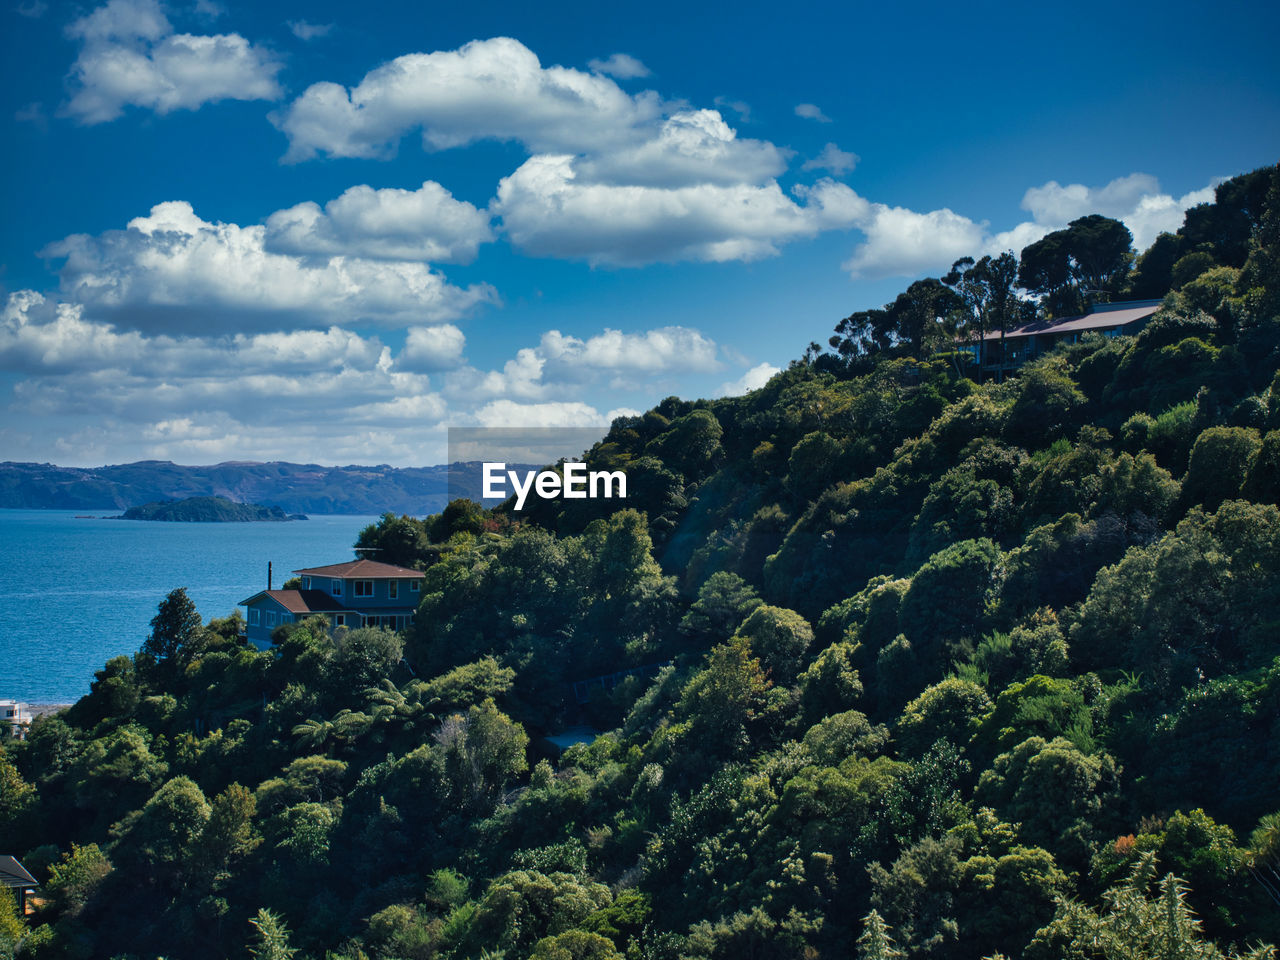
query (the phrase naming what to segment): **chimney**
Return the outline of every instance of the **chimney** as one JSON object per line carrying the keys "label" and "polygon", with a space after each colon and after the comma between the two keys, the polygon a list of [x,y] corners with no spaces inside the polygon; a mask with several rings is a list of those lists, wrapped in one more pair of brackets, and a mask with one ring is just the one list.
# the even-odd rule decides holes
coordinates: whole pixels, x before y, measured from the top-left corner
{"label": "chimney", "polygon": [[268,564],[267,590],[271,592],[272,586],[272,564],[270,560]]}

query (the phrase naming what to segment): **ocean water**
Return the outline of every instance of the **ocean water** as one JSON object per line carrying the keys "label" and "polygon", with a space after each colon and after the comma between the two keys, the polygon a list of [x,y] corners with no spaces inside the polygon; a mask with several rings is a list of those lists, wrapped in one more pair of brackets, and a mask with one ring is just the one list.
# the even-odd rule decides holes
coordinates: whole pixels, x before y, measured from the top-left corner
{"label": "ocean water", "polygon": [[0,510],[0,697],[36,703],[69,703],[87,693],[94,673],[111,657],[136,652],[147,636],[158,605],[173,588],[185,587],[204,620],[229,615],[240,601],[265,588],[268,561],[272,562],[276,588],[296,569],[353,560],[353,545],[360,530],[378,518],[367,516],[312,516],[310,520],[284,523],[177,523],[76,518],[75,511]]}

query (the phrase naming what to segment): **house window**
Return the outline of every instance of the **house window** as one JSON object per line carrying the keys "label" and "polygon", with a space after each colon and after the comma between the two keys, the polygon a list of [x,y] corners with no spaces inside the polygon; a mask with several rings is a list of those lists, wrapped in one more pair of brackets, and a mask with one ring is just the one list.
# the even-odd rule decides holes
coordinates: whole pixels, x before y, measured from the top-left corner
{"label": "house window", "polygon": [[276,626],[277,618],[276,612],[272,611],[267,613],[268,619],[267,625],[272,627]]}
{"label": "house window", "polygon": [[249,613],[249,625],[260,625],[260,611],[256,608],[250,608]]}
{"label": "house window", "polygon": [[416,593],[420,592],[421,581],[415,579],[410,582],[410,590],[412,593]]}
{"label": "house window", "polygon": [[334,579],[331,583],[331,591],[334,596],[342,596],[342,581],[339,579]]}
{"label": "house window", "polygon": [[336,627],[346,626],[346,619],[345,614],[337,614],[334,618],[334,623]]}
{"label": "house window", "polygon": [[308,576],[304,576],[302,579],[302,587],[305,591],[311,589],[311,578]]}
{"label": "house window", "polygon": [[289,623],[293,621],[293,615],[289,613],[282,613],[281,616],[281,623]]}
{"label": "house window", "polygon": [[354,583],[354,596],[358,598],[363,597],[374,597],[374,581],[370,580],[356,580]]}
{"label": "house window", "polygon": [[399,581],[395,580],[388,581],[388,595],[389,599],[397,599],[398,595],[398,591]]}

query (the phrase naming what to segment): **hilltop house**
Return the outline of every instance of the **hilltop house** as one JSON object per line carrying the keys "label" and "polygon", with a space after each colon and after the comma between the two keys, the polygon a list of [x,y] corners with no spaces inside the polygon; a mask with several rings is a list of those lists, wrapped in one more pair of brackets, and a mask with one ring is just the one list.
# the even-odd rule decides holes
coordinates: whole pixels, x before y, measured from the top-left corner
{"label": "hilltop house", "polygon": [[1086,333],[1099,333],[1107,337],[1137,333],[1160,307],[1160,299],[1098,304],[1082,315],[1036,321],[1005,332],[1002,340],[1000,331],[988,332],[981,342],[963,347],[974,355],[982,372],[986,374],[1015,370],[1030,360],[1051,350],[1059,343],[1075,343]]}
{"label": "hilltop house", "polygon": [[246,638],[260,648],[270,647],[272,630],[281,625],[316,615],[325,617],[332,628],[342,627],[379,626],[400,630],[412,622],[420,598],[424,574],[419,571],[363,559],[343,563],[293,571],[301,577],[301,589],[271,590],[270,575],[266,589],[240,602],[246,609]]}

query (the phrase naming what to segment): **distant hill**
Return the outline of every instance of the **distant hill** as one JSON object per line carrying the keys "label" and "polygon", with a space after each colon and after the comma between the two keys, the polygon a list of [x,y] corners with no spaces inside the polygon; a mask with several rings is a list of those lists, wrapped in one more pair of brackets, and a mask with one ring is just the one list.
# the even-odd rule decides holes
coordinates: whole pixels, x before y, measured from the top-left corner
{"label": "distant hill", "polygon": [[279,506],[267,506],[234,502],[224,497],[193,497],[184,499],[153,502],[130,508],[118,519],[172,522],[282,522],[306,518],[304,514],[289,515]]}
{"label": "distant hill", "polygon": [[134,463],[90,468],[70,468],[47,464],[0,462],[0,508],[102,510],[122,510],[137,504],[196,497],[223,497],[233,501],[277,506],[285,513],[332,514],[378,514],[389,512],[422,516],[440,511],[448,500],[448,467],[444,465],[416,468],[353,465],[336,467],[282,462],[229,462],[200,466],[185,466],[166,461],[143,461]]}

